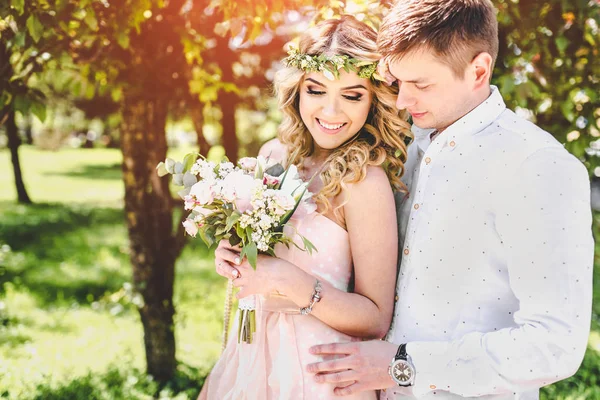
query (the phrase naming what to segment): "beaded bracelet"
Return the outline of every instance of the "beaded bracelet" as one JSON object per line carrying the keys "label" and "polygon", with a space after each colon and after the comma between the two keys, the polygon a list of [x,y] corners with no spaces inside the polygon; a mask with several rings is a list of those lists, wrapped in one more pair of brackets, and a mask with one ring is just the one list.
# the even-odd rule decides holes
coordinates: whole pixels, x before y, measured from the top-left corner
{"label": "beaded bracelet", "polygon": [[322,289],[321,283],[317,278],[315,284],[314,289],[311,300],[308,306],[306,307],[301,308],[300,311],[301,315],[307,315],[311,313],[314,305],[321,300],[321,296],[320,296]]}

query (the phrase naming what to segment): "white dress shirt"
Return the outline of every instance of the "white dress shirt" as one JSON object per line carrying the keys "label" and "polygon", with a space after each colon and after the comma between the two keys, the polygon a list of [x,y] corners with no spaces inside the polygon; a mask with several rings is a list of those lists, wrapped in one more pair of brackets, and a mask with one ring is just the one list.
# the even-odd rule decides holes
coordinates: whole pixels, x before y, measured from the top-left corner
{"label": "white dress shirt", "polygon": [[414,129],[416,142],[410,146],[405,178],[410,193],[398,202],[401,261],[397,285],[398,300],[388,340],[397,344],[405,343],[416,369],[414,387],[388,389],[382,398],[397,399],[454,399],[468,397],[487,399],[538,399],[540,387],[570,376],[578,369],[586,349],[591,317],[593,254],[594,244],[591,231],[590,186],[588,175],[583,165],[549,134],[507,109],[497,88],[492,87],[492,93],[486,101],[430,141],[431,130]]}

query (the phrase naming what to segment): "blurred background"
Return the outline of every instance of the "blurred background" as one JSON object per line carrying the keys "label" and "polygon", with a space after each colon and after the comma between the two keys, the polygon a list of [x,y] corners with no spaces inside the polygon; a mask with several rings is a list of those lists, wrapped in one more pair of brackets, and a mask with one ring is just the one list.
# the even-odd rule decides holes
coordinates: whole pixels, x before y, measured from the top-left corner
{"label": "blurred background", "polygon": [[[316,21],[348,13],[376,27],[391,4],[385,1],[289,0],[1,0],[0,5],[0,399],[195,399],[206,375],[220,353],[225,282],[215,274],[210,251],[197,240],[187,240],[181,230],[182,206],[172,195],[167,180],[158,178],[153,168],[168,155],[176,159],[193,150],[215,160],[255,155],[263,142],[275,136],[280,115],[271,94],[271,80],[285,54],[284,44]],[[495,0],[500,24],[500,52],[493,79],[511,108],[550,132],[587,166],[595,194],[600,174],[600,73],[599,46],[600,0]],[[583,365],[575,377],[543,389],[542,399],[600,399],[600,305],[595,302],[588,350]],[[600,216],[595,210],[593,230],[597,235]],[[600,209],[600,196],[593,195],[594,208]],[[596,284],[594,300],[600,292]]]}

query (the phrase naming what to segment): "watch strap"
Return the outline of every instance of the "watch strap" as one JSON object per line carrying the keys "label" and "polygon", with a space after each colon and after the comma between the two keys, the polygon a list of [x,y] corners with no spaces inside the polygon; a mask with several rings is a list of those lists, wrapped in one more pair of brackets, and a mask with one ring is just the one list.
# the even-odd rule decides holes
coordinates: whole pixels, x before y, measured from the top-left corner
{"label": "watch strap", "polygon": [[396,360],[400,359],[407,360],[407,354],[406,350],[407,344],[405,343],[403,344],[401,344],[398,349],[396,354],[395,359]]}

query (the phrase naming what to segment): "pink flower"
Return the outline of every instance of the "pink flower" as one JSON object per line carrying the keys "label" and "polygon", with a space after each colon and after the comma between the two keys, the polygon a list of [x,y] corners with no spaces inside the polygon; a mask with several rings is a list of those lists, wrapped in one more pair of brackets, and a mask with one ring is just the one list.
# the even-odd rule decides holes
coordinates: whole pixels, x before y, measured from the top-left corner
{"label": "pink flower", "polygon": [[256,180],[251,176],[241,171],[234,171],[227,176],[223,181],[222,186],[222,192],[233,192],[235,196],[235,200],[234,201],[237,208],[242,213],[252,208],[251,201],[252,189],[258,185],[262,185],[262,181]]}
{"label": "pink flower", "polygon": [[215,193],[213,183],[208,181],[200,181],[192,186],[189,195],[196,201],[196,205],[204,205],[212,203],[214,199]]}
{"label": "pink flower", "polygon": [[198,231],[198,226],[195,221],[194,221],[190,219],[187,219],[182,223],[188,235],[194,237],[197,235]]}
{"label": "pink flower", "polygon": [[280,181],[279,178],[271,176],[271,175],[265,173],[264,176],[263,180],[263,184],[271,186],[275,186],[275,185],[279,184]]}
{"label": "pink flower", "polygon": [[249,171],[253,171],[255,168],[257,164],[257,159],[252,157],[244,157],[239,160],[238,163],[243,169]]}
{"label": "pink flower", "polygon": [[387,86],[391,86],[395,81],[396,79],[390,72],[388,63],[386,59],[382,59],[378,62],[377,69],[377,73],[376,79],[383,81]]}

